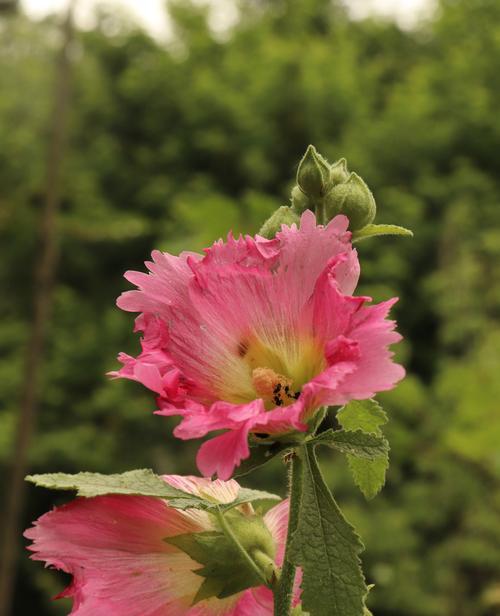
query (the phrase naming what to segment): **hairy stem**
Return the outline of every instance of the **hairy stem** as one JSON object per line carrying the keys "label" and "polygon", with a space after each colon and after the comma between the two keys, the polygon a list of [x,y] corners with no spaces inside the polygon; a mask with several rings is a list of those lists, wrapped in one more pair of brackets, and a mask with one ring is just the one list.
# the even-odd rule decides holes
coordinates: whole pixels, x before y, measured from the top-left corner
{"label": "hairy stem", "polygon": [[289,497],[290,501],[289,519],[285,553],[279,582],[274,594],[274,616],[289,616],[291,612],[291,606],[296,567],[289,559],[289,546],[298,521],[301,492],[302,463],[298,455],[294,453],[291,460]]}

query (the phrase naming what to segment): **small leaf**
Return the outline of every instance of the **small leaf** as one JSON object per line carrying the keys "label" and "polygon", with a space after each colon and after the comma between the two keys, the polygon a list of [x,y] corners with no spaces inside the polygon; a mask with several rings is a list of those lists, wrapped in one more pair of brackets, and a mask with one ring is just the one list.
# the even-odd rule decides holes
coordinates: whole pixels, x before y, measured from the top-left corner
{"label": "small leaf", "polygon": [[386,472],[389,465],[389,459],[387,453],[386,455],[370,460],[359,458],[352,456],[348,456],[348,464],[352,474],[355,483],[364,495],[366,499],[370,500],[375,497],[385,484]]}
{"label": "small leaf", "polygon": [[313,438],[310,442],[314,444],[321,444],[336,448],[343,453],[363,458],[372,459],[388,454],[389,446],[387,440],[381,436],[364,432],[360,430],[352,431],[339,430],[335,431],[330,429]]}
{"label": "small leaf", "polygon": [[368,400],[353,400],[339,410],[336,417],[342,427],[346,430],[361,430],[367,433],[381,434],[380,426],[384,425],[388,420],[387,415],[378,402],[373,399]]}
{"label": "small leaf", "polygon": [[360,565],[359,553],[363,550],[363,545],[352,527],[345,519],[324,481],[314,453],[314,445],[306,445],[302,450],[302,496],[297,529],[293,535],[290,547],[290,555],[292,562],[303,569],[302,594],[303,609],[313,616],[360,616],[363,612],[367,589]]}
{"label": "small leaf", "polygon": [[[383,431],[379,428],[387,422],[387,415],[378,402],[373,400],[352,401],[338,412],[337,418],[342,427],[347,430],[361,430],[372,435],[381,436]],[[386,473],[389,465],[388,450],[371,460],[363,459],[359,456],[348,455],[348,463],[355,483],[361,490],[366,499],[373,499],[384,485]]]}
{"label": "small leaf", "polygon": [[241,488],[235,500],[221,505],[212,498],[206,498],[186,492],[171,486],[149,469],[140,469],[126,472],[122,474],[103,475],[98,473],[83,472],[76,474],[69,474],[59,473],[27,476],[26,480],[38,486],[58,490],[76,490],[78,496],[91,497],[108,494],[140,495],[167,499],[171,507],[181,509],[194,508],[208,510],[213,509],[219,506],[224,509],[229,509],[244,503],[260,501],[264,502],[281,500],[279,496],[265,492]]}
{"label": "small leaf", "polygon": [[396,225],[382,224],[378,225],[374,224],[369,224],[362,228],[353,232],[353,236],[352,241],[353,243],[370,237],[384,235],[396,235],[409,237],[413,237],[413,232],[410,230]]}

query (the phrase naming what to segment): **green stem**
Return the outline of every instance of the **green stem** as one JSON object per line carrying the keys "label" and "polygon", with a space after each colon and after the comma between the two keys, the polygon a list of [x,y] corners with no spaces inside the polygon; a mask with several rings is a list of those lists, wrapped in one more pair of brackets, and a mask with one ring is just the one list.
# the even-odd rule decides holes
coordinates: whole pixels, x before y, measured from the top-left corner
{"label": "green stem", "polygon": [[292,598],[296,567],[289,559],[290,546],[292,537],[298,523],[301,493],[302,463],[297,453],[294,453],[291,461],[289,497],[290,501],[288,528],[285,553],[281,571],[280,580],[274,595],[274,616],[290,616]]}
{"label": "green stem", "polygon": [[231,528],[224,515],[218,508],[215,513],[222,529],[226,536],[232,541],[242,557],[253,571],[259,579],[261,579],[264,585],[269,586],[269,582],[266,577],[266,576],[241,543]]}
{"label": "green stem", "polygon": [[325,225],[326,223],[326,212],[325,205],[322,199],[318,200],[315,205],[316,223],[319,225]]}

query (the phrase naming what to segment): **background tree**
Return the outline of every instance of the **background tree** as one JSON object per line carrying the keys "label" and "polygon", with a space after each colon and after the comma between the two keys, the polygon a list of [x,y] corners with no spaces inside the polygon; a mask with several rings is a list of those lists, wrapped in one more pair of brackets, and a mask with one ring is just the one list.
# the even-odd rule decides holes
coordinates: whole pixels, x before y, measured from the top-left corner
{"label": "background tree", "polygon": [[[31,450],[31,472],[94,470],[107,473],[148,465],[160,471],[195,472],[192,446],[169,439],[170,420],[150,416],[155,401],[132,383],[106,381],[105,372],[116,367],[115,353],[138,347],[130,335],[132,318],[114,308],[115,297],[128,286],[121,276],[126,269],[138,269],[151,248],[199,250],[229,229],[254,233],[272,209],[287,203],[297,160],[311,141],[332,160],[341,156],[368,181],[378,202],[380,222],[398,221],[416,232],[414,241],[383,240],[385,250],[373,249],[369,240],[358,245],[364,265],[361,291],[378,299],[396,294],[402,298],[395,311],[406,339],[400,358],[409,369],[409,377],[382,401],[390,413],[391,467],[384,492],[368,506],[351,487],[340,458],[330,482],[367,543],[365,570],[376,586],[370,597],[373,613],[385,616],[495,616],[500,608],[499,391],[500,290],[498,256],[500,241],[500,187],[497,175],[500,129],[498,115],[500,56],[500,7],[495,0],[443,0],[434,20],[404,32],[391,23],[352,22],[339,4],[318,0],[255,2],[243,0],[237,24],[223,37],[208,27],[208,9],[184,2],[170,3],[175,35],[163,46],[117,15],[101,12],[96,29],[79,33],[76,51],[70,149],[65,160],[61,231],[61,265],[45,367],[39,434]],[[33,23],[21,15],[2,22],[0,44],[0,280],[2,284],[0,334],[0,460],[3,474],[10,458],[32,289],[31,268],[37,257],[35,226],[42,195],[44,158],[50,103],[50,72],[57,43],[55,21]],[[44,598],[57,592],[53,574],[38,569],[20,551],[15,614],[65,614],[68,606]],[[54,497],[31,488],[24,527],[49,507]],[[278,460],[270,470],[252,477],[256,487],[270,487],[280,473]]]}

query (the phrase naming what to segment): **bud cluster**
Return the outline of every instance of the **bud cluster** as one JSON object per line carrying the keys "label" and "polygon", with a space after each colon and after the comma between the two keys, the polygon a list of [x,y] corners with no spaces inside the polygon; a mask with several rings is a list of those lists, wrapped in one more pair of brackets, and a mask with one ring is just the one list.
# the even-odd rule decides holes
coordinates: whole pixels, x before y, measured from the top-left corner
{"label": "bud cluster", "polygon": [[376,203],[371,191],[361,177],[355,173],[348,170],[346,161],[343,157],[331,165],[310,145],[300,163],[297,172],[297,184],[292,191],[292,203],[291,210],[299,215],[307,209],[324,212],[324,223],[339,214],[345,214],[349,219],[349,226],[352,231],[360,230],[373,222],[376,214]]}
{"label": "bud cluster", "polygon": [[296,181],[291,193],[291,205],[278,208],[264,224],[258,234],[271,240],[281,229],[282,225],[299,224],[301,215],[307,210],[315,211],[317,224],[325,224],[339,214],[345,215],[348,219],[353,243],[370,237],[386,235],[413,236],[412,232],[406,228],[391,224],[373,224],[377,211],[375,199],[368,186],[358,174],[349,171],[344,157],[331,164],[310,144],[298,167]]}

